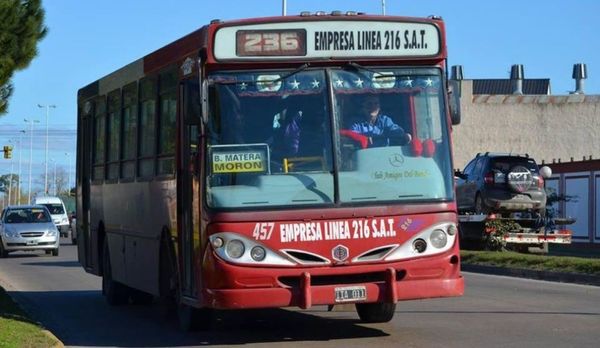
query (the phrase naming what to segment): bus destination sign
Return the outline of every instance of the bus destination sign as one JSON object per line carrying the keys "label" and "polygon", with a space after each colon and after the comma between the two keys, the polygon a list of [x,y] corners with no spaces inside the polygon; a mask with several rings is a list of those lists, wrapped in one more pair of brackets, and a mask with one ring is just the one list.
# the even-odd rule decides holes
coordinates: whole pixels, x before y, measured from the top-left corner
{"label": "bus destination sign", "polygon": [[300,22],[267,24],[226,27],[219,29],[216,34],[214,53],[216,59],[251,59],[255,60],[266,59],[304,57],[309,58],[384,57],[410,57],[433,56],[440,52],[440,33],[435,25],[428,23],[357,21],[322,21],[320,22]]}

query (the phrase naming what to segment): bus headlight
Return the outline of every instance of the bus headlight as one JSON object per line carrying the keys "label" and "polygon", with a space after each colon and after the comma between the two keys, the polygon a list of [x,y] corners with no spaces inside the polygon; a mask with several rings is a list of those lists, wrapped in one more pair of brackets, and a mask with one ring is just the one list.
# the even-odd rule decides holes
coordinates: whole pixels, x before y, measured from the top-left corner
{"label": "bus headlight", "polygon": [[217,249],[222,247],[224,243],[223,239],[219,237],[212,239],[211,243],[213,247],[213,248]]}
{"label": "bus headlight", "polygon": [[431,232],[430,238],[429,238],[432,245],[436,248],[440,249],[446,246],[448,240],[447,239],[447,235],[443,230],[439,229],[435,229],[435,230]]}
{"label": "bus headlight", "polygon": [[285,255],[273,250],[257,241],[244,235],[233,232],[218,232],[209,236],[210,246],[219,258],[227,262],[244,265],[255,265],[259,263],[262,265],[287,266],[295,266],[298,264]]}
{"label": "bus headlight", "polygon": [[448,234],[452,236],[456,234],[458,231],[457,227],[455,226],[457,225],[452,224],[450,225],[449,225],[447,230]]}
{"label": "bus headlight", "polygon": [[265,259],[266,255],[266,252],[264,248],[260,246],[256,246],[251,249],[251,253],[250,253],[253,260],[257,261],[261,261]]}
{"label": "bus headlight", "polygon": [[226,251],[229,256],[236,259],[242,257],[245,251],[245,247],[242,241],[241,241],[237,239],[233,239],[228,242],[226,246]]}

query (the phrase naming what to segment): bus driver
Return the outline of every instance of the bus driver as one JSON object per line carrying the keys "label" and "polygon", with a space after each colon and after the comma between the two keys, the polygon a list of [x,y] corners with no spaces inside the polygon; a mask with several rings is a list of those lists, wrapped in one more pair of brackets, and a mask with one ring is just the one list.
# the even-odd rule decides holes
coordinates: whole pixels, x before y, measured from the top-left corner
{"label": "bus driver", "polygon": [[376,96],[370,95],[364,99],[360,110],[361,114],[361,119],[352,124],[351,130],[368,137],[369,141],[369,147],[390,146],[390,138],[394,138],[399,145],[407,145],[412,139],[411,135],[407,133],[388,116],[381,113],[379,100]]}

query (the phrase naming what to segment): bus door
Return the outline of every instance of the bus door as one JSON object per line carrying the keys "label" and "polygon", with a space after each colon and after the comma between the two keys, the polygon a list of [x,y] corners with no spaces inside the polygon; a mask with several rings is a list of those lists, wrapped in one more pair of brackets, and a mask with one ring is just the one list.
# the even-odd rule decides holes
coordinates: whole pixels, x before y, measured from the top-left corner
{"label": "bus door", "polygon": [[179,226],[180,236],[179,240],[180,244],[180,279],[181,295],[196,298],[196,285],[194,271],[194,264],[195,252],[199,252],[200,242],[200,233],[199,214],[200,210],[199,199],[199,189],[198,140],[200,117],[199,90],[199,84],[197,80],[189,79],[180,84],[180,109],[182,113],[179,131],[181,135],[179,139],[180,165],[177,185],[178,189],[178,198]]}
{"label": "bus door", "polygon": [[93,122],[92,101],[86,101],[78,121],[77,147],[76,172],[77,183],[76,184],[77,190],[76,213],[77,219],[76,223],[78,251],[78,259],[85,269],[90,269],[95,266],[99,269],[100,265],[93,265],[92,261],[90,227],[90,203],[91,165],[91,146],[93,130]]}

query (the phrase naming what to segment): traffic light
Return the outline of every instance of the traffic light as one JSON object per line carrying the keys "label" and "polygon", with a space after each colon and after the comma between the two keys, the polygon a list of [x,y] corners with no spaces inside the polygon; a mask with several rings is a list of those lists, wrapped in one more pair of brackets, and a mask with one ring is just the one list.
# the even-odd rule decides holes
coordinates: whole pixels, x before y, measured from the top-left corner
{"label": "traffic light", "polygon": [[12,157],[12,147],[7,145],[5,145],[4,147],[3,145],[4,158],[7,159],[11,159]]}

